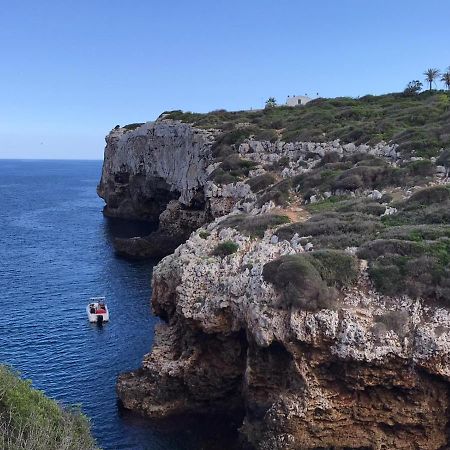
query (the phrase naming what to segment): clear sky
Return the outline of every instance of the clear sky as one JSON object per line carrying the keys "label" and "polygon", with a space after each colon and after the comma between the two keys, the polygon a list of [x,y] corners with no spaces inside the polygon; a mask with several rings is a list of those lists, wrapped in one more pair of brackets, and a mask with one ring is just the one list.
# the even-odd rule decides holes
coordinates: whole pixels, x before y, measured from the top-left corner
{"label": "clear sky", "polygon": [[450,65],[450,1],[446,0],[251,0],[129,1],[119,0],[0,0],[0,158],[37,158],[102,159],[105,136],[114,125],[153,120],[164,110],[180,109],[203,112],[221,108],[232,110],[262,107],[269,95],[284,103],[288,94],[332,96],[375,94],[402,90],[408,81],[423,78],[422,73],[428,66],[444,69]]}

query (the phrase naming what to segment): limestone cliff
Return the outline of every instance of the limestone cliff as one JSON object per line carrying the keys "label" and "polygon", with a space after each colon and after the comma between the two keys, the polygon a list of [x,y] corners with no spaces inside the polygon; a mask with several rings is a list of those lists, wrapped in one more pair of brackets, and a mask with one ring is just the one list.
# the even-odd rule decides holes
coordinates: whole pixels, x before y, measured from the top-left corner
{"label": "limestone cliff", "polygon": [[173,240],[156,254],[169,254],[154,268],[152,307],[163,322],[157,327],[154,345],[139,370],[119,376],[117,391],[124,406],[157,418],[192,412],[242,414],[241,434],[255,449],[442,449],[448,445],[450,367],[449,250],[448,208],[450,200],[443,168],[433,160],[401,156],[395,144],[359,145],[337,141],[284,143],[246,139],[233,145],[224,144],[220,135],[174,121],[160,120],[132,131],[114,130],[107,139],[104,169],[99,191],[107,203],[105,214],[159,220],[160,228],[155,236],[123,243],[128,253],[154,255],[162,236],[171,235]]}
{"label": "limestone cliff", "polygon": [[[103,214],[112,217],[142,220],[153,222],[161,221],[162,225],[158,231],[143,239],[116,239],[116,247],[119,253],[134,257],[163,256],[169,253],[188,237],[189,233],[207,220],[203,207],[204,203],[203,187],[207,179],[206,168],[211,159],[211,148],[214,134],[185,124],[162,120],[157,122],[148,122],[132,130],[115,127],[107,137],[102,175],[97,194],[107,202]],[[159,217],[164,211],[164,217]]]}

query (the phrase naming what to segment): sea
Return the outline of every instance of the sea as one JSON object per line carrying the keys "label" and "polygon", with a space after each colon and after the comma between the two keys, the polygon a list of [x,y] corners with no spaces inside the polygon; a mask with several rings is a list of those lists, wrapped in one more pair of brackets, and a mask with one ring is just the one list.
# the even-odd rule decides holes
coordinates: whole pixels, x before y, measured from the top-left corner
{"label": "sea", "polygon": [[[22,377],[32,380],[33,386],[64,405],[79,405],[91,421],[93,434],[102,449],[195,450],[227,450],[237,446],[235,426],[220,418],[180,418],[169,421],[153,421],[122,409],[116,397],[115,384],[119,373],[138,368],[144,355],[151,350],[155,325],[160,320],[152,314],[150,303],[152,270],[157,261],[128,261],[115,255],[112,244],[113,238],[146,235],[154,225],[106,218],[102,215],[103,201],[96,195],[96,187],[100,179],[102,161],[10,160],[0,160],[0,364],[7,364],[19,372]],[[110,310],[110,321],[101,327],[88,323],[85,307],[92,296],[105,296]]]}

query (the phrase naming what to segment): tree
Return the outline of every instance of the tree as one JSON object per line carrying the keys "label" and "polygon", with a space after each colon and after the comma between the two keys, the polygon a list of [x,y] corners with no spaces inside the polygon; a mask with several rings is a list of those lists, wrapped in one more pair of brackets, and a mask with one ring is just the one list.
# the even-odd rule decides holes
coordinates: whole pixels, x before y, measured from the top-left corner
{"label": "tree", "polygon": [[450,66],[447,71],[448,72],[443,73],[441,79],[441,80],[449,91],[450,91]]}
{"label": "tree", "polygon": [[414,80],[410,82],[409,82],[407,86],[404,91],[403,90],[404,95],[411,96],[416,95],[422,90],[423,84],[418,80]]}
{"label": "tree", "polygon": [[270,97],[265,103],[265,107],[267,108],[271,108],[277,106],[277,102],[275,98],[274,97]]}
{"label": "tree", "polygon": [[429,89],[431,92],[432,88],[432,83],[437,79],[440,74],[440,72],[438,69],[434,68],[429,68],[431,69],[427,69],[424,73],[426,82],[429,83]]}

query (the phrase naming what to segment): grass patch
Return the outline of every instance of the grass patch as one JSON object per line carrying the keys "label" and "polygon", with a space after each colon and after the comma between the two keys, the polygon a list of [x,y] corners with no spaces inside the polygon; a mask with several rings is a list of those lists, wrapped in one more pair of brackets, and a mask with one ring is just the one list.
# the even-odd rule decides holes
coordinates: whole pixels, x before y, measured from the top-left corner
{"label": "grass patch", "polygon": [[308,221],[301,223],[295,223],[279,228],[276,233],[279,238],[289,240],[297,233],[301,237],[311,236],[311,240],[317,248],[327,248],[344,249],[348,247],[358,246],[374,238],[384,228],[379,219],[366,214],[354,213],[325,212],[312,216]]}
{"label": "grass patch", "polygon": [[235,243],[232,241],[225,241],[225,242],[218,244],[214,249],[211,255],[223,257],[230,255],[234,253],[239,249],[239,245]]}
{"label": "grass patch", "polygon": [[416,229],[410,231],[415,240],[390,239],[382,239],[367,243],[359,249],[358,256],[369,261],[369,273],[377,289],[381,292],[388,295],[399,295],[405,293],[413,297],[422,297],[444,301],[447,305],[450,301],[450,238],[440,236],[435,240],[423,240],[424,233],[418,234]]}
{"label": "grass patch", "polygon": [[262,238],[267,229],[276,227],[291,222],[288,217],[283,215],[265,214],[255,215],[239,214],[230,216],[220,223],[220,228],[230,227],[235,229],[250,237],[257,237]]}
{"label": "grass patch", "polygon": [[132,123],[124,126],[122,127],[129,131],[134,130],[143,125],[145,124],[143,123]]}
{"label": "grass patch", "polygon": [[76,408],[66,408],[62,407],[39,391],[32,388],[30,381],[23,380],[14,372],[5,366],[0,365],[0,448],[6,450],[27,449],[66,450],[89,450],[97,448],[90,432],[89,420]]}

